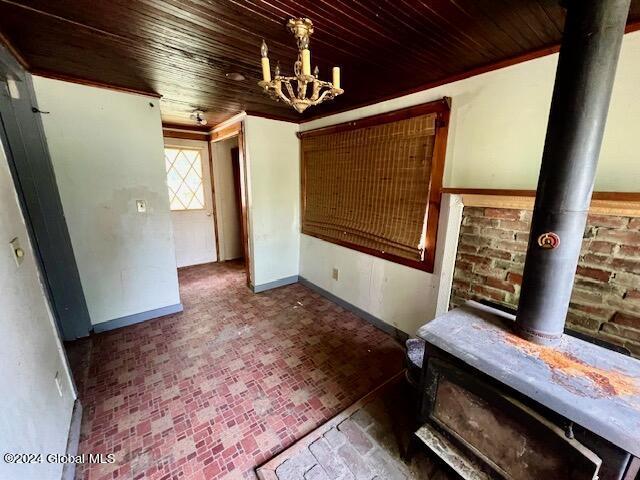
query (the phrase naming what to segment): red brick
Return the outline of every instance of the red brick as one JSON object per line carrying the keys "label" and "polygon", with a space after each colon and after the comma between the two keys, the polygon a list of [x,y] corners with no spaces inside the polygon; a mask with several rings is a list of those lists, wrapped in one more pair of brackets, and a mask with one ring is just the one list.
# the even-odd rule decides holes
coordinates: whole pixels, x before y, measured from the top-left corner
{"label": "red brick", "polygon": [[526,252],[527,248],[527,244],[520,242],[499,241],[495,245],[497,248],[514,252]]}
{"label": "red brick", "polygon": [[463,224],[460,228],[460,233],[463,234],[468,234],[475,235],[479,234],[480,230],[478,226],[464,225]]}
{"label": "red brick", "polygon": [[640,329],[640,316],[636,316],[620,312],[618,312],[613,316],[612,322],[616,324],[638,329]]}
{"label": "red brick", "polygon": [[501,268],[484,265],[481,265],[474,268],[474,273],[482,275],[493,278],[497,278],[503,280],[506,276],[506,271]]}
{"label": "red brick", "polygon": [[640,274],[640,260],[614,258],[611,263],[612,267],[617,271],[619,271],[631,273]]}
{"label": "red brick", "polygon": [[607,254],[611,254],[616,244],[614,243],[603,241],[595,240],[585,244],[587,252]]}
{"label": "red brick", "polygon": [[629,245],[636,245],[640,244],[640,231],[622,230],[618,230],[600,229],[597,234],[597,238],[600,239],[609,240],[617,243]]}
{"label": "red brick", "polygon": [[480,255],[496,259],[510,260],[512,256],[510,252],[502,250],[498,250],[486,247],[481,249],[479,253]]}
{"label": "red brick", "polygon": [[477,246],[460,243],[458,246],[458,252],[469,253],[470,253],[474,254],[478,252],[478,247]]}
{"label": "red brick", "polygon": [[484,217],[464,217],[463,224],[469,226],[492,227],[496,227],[500,224],[498,219],[492,219]]}
{"label": "red brick", "polygon": [[521,210],[507,209],[485,208],[485,217],[492,218],[502,219],[507,220],[519,220],[520,218]]}
{"label": "red brick", "polygon": [[512,220],[500,220],[500,228],[505,229],[512,230],[518,232],[523,232],[528,233],[530,230],[530,224],[519,220],[514,221]]}
{"label": "red brick", "polygon": [[493,240],[473,235],[464,234],[460,236],[460,243],[469,245],[478,246],[490,246]]}
{"label": "red brick", "polygon": [[580,315],[576,315],[574,312],[569,312],[567,316],[567,321],[571,326],[578,327],[582,329],[590,330],[596,333],[600,327],[600,322],[592,318]]}
{"label": "red brick", "polygon": [[462,261],[470,263],[477,265],[488,265],[491,263],[491,259],[477,255],[463,253],[458,254],[458,258]]}
{"label": "red brick", "polygon": [[516,235],[516,241],[519,242],[523,242],[526,244],[528,244],[530,236],[529,233],[519,232]]}
{"label": "red brick", "polygon": [[454,279],[451,287],[459,291],[469,291],[471,287],[471,282],[466,281],[455,278]]}
{"label": "red brick", "polygon": [[629,218],[625,217],[614,216],[600,215],[589,215],[588,217],[587,224],[599,227],[618,228],[625,228],[629,222]]}
{"label": "red brick", "polygon": [[619,255],[626,257],[640,257],[640,246],[621,245],[619,252]]}
{"label": "red brick", "polygon": [[514,240],[515,236],[514,232],[510,230],[506,230],[495,228],[483,228],[481,231],[481,235],[484,237],[493,238],[503,240]]}
{"label": "red brick", "polygon": [[640,290],[628,290],[624,296],[624,299],[627,300],[636,301],[640,301]]}
{"label": "red brick", "polygon": [[484,217],[484,208],[478,207],[464,207],[463,212],[464,215],[467,216],[480,217]]}
{"label": "red brick", "polygon": [[517,273],[511,272],[510,271],[507,275],[507,281],[513,284],[521,285],[522,283],[522,275]]}
{"label": "red brick", "polygon": [[602,331],[611,335],[613,335],[629,340],[636,341],[636,342],[640,341],[640,330],[618,325],[609,323],[602,324]]}
{"label": "red brick", "polygon": [[608,282],[613,272],[587,267],[579,266],[578,265],[576,274],[583,277],[592,278],[604,282]]}
{"label": "red brick", "polygon": [[629,223],[628,228],[636,230],[640,230],[640,218],[639,218],[635,217],[637,218],[632,218]]}
{"label": "red brick", "polygon": [[491,277],[488,277],[486,284],[487,286],[491,287],[511,293],[515,293],[515,288],[513,284],[506,281]]}
{"label": "red brick", "polygon": [[456,268],[466,271],[471,272],[473,271],[473,263],[467,262],[462,260],[458,260],[456,263]]}
{"label": "red brick", "polygon": [[609,263],[612,257],[603,255],[597,255],[593,253],[587,253],[580,258],[580,264],[585,265],[583,264],[593,265],[597,267],[600,267]]}
{"label": "red brick", "polygon": [[574,288],[571,296],[571,301],[578,303],[585,304],[602,304],[602,294],[599,292],[587,291],[583,289]]}
{"label": "red brick", "polygon": [[610,320],[616,312],[613,308],[608,308],[599,306],[587,305],[580,304],[571,302],[570,305],[570,309],[583,314],[587,314],[590,318],[595,318],[606,321]]}
{"label": "red brick", "polygon": [[504,301],[506,296],[506,292],[488,288],[483,285],[473,285],[472,290],[475,294],[476,298],[481,298],[499,301]]}

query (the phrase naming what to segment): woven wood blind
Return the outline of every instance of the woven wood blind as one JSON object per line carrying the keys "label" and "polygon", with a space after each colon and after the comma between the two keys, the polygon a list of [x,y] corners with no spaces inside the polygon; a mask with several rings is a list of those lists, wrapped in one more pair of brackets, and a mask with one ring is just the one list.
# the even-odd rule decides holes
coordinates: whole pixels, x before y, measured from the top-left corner
{"label": "woven wood blind", "polygon": [[302,138],[301,146],[302,154],[303,208],[302,229],[303,233],[348,246],[359,247],[386,255],[417,262],[424,261],[427,212],[436,132],[437,113],[429,113],[386,123],[343,131],[329,132]]}

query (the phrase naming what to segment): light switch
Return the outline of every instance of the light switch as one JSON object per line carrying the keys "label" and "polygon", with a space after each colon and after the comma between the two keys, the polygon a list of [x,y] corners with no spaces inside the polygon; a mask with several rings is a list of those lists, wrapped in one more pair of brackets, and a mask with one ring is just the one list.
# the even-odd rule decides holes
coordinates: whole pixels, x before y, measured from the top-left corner
{"label": "light switch", "polygon": [[20,245],[19,239],[16,237],[11,241],[9,245],[15,262],[18,267],[22,264],[24,260],[25,252]]}
{"label": "light switch", "polygon": [[147,209],[145,200],[136,200],[136,205],[138,214],[139,213],[146,213]]}
{"label": "light switch", "polygon": [[339,269],[337,268],[333,268],[332,274],[332,278],[337,281],[339,277]]}

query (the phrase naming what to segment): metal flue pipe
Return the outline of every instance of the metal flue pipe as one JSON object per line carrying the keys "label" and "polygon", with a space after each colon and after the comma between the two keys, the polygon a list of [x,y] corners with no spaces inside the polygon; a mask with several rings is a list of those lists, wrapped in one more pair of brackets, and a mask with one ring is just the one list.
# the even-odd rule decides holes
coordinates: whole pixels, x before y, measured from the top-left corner
{"label": "metal flue pipe", "polygon": [[568,0],[564,34],[561,46],[535,203],[516,322],[516,330],[520,336],[535,343],[552,345],[558,342],[563,333],[594,184],[595,174],[629,7],[631,0]]}

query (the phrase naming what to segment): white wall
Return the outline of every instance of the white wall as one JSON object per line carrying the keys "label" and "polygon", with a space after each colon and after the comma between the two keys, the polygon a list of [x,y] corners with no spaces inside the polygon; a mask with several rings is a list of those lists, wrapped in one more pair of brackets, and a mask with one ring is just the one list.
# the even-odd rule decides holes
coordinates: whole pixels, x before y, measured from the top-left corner
{"label": "white wall", "polygon": [[[163,141],[158,99],[48,79],[35,76],[34,85],[40,108],[51,113],[41,115],[84,292],[93,324],[180,303],[163,153]],[[147,201],[147,213],[137,213],[135,202],[140,199]]]}
{"label": "white wall", "polygon": [[[444,180],[445,187],[476,188],[535,189],[537,182],[557,62],[557,55],[551,55],[428,90],[302,124],[300,130],[305,131],[435,100],[447,95],[453,98]],[[635,154],[640,121],[640,31],[625,35],[597,175],[595,189],[601,191],[640,191],[640,164]]]}
{"label": "white wall", "polygon": [[216,250],[216,228],[213,215],[213,201],[208,142],[195,140],[168,138],[164,138],[165,146],[170,147],[197,149],[201,152],[203,183],[205,205],[203,209],[187,210],[175,210],[171,211],[172,224],[177,266],[182,267],[214,262],[218,260]]}
{"label": "white wall", "polygon": [[247,157],[248,202],[249,210],[249,247],[252,254],[252,278],[255,286],[262,285],[299,274],[300,230],[300,190],[299,141],[296,135],[298,128],[297,124],[272,120],[248,115],[245,120],[245,137]]}
{"label": "white wall", "polygon": [[[535,189],[539,170],[558,56],[556,54],[413,94],[301,124],[299,130],[304,131],[353,120],[439,99],[446,95],[453,98],[446,159],[444,183],[445,187],[513,189]],[[441,263],[441,269],[431,275],[302,235],[301,244],[301,276],[408,333],[446,307],[455,255],[438,252],[436,261]],[[640,32],[625,35],[596,181],[596,191],[640,191],[640,163],[637,158],[636,145],[640,122]],[[441,216],[450,218],[446,243],[457,244],[456,222],[460,222],[458,202],[450,200],[450,207],[443,207]],[[331,269],[335,266],[340,268],[341,281],[332,283]],[[437,248],[441,250],[443,242],[439,228]]]}
{"label": "white wall", "polygon": [[[353,250],[306,235],[301,235],[301,247],[300,276],[314,284],[403,331],[412,335],[424,323],[447,310],[451,281],[441,283],[440,279],[452,278],[458,235],[462,212],[462,203],[451,200],[452,195],[446,195],[443,204],[443,212],[440,217],[438,233],[435,272],[431,274]],[[333,267],[339,269],[338,281],[332,278]]]}
{"label": "white wall", "polygon": [[[9,171],[4,149],[0,143],[0,266],[0,364],[2,368],[2,386],[0,393],[0,453],[65,453],[75,395],[61,345],[56,332],[52,315],[40,281],[34,257]],[[46,480],[60,478],[63,464],[36,463],[29,465],[16,465],[0,461],[0,478],[12,479],[35,478]],[[8,243],[17,236],[26,255],[20,267],[16,266]],[[55,382],[57,372],[61,388],[61,395]]]}
{"label": "white wall", "polygon": [[213,165],[215,185],[216,209],[218,223],[217,228],[219,241],[220,259],[224,261],[239,258],[243,256],[241,232],[237,205],[231,153],[231,148],[238,147],[238,140],[236,136],[228,139],[212,143]]}

